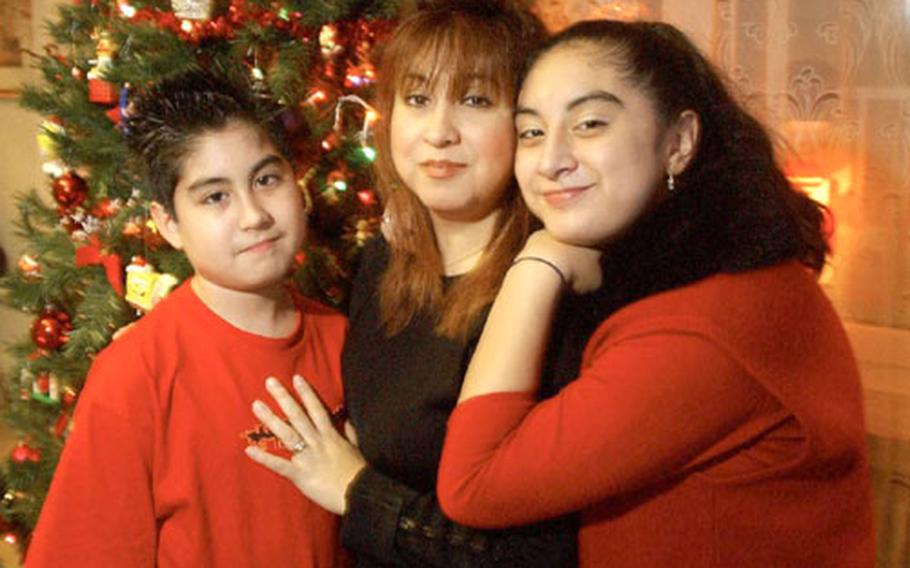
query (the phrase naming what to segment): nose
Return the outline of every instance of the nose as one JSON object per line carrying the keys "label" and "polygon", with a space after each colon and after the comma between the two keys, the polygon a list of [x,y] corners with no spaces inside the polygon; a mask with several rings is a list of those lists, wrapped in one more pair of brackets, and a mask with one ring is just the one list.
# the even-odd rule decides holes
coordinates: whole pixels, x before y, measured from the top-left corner
{"label": "nose", "polygon": [[446,101],[442,101],[435,105],[428,117],[424,133],[424,140],[432,146],[441,148],[456,144],[460,141],[460,135],[455,120],[453,105]]}
{"label": "nose", "polygon": [[258,230],[268,228],[274,223],[274,219],[267,209],[263,205],[260,198],[255,195],[250,195],[241,200],[240,223],[241,230]]}
{"label": "nose", "polygon": [[542,175],[549,179],[556,180],[561,176],[572,171],[577,167],[577,163],[570,140],[564,135],[558,131],[550,134],[545,140],[543,150],[538,165],[538,172]]}

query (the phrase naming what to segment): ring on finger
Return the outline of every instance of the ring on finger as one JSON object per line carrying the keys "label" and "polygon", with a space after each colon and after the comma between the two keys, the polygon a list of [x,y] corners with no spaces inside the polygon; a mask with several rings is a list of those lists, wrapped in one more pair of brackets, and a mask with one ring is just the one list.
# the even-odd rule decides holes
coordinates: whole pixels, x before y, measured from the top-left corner
{"label": "ring on finger", "polygon": [[289,449],[294,453],[298,453],[302,451],[306,448],[306,443],[302,440],[300,440]]}

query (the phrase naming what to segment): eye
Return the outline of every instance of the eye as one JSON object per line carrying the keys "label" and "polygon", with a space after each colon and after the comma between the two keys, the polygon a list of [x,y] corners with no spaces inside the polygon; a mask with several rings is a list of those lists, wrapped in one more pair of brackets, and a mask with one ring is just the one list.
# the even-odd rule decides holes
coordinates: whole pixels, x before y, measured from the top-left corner
{"label": "eye", "polygon": [[261,174],[254,179],[256,187],[273,187],[279,184],[282,179],[280,175],[275,173]]}
{"label": "eye", "polygon": [[430,101],[429,97],[427,95],[420,93],[413,93],[405,96],[404,99],[405,103],[409,106],[416,107],[422,107],[428,105]]}
{"label": "eye", "polygon": [[588,132],[595,131],[602,128],[604,128],[609,125],[606,120],[591,118],[593,119],[587,119],[580,122],[575,126],[575,130],[583,133]]}
{"label": "eye", "polygon": [[483,108],[487,108],[493,106],[493,102],[488,96],[477,94],[463,96],[462,102],[465,106]]}
{"label": "eye", "polygon": [[529,127],[525,128],[517,128],[517,136],[519,140],[524,141],[530,141],[544,137],[544,132],[542,129],[534,127]]}
{"label": "eye", "polygon": [[202,203],[206,205],[220,205],[225,203],[228,199],[228,193],[224,191],[213,191],[203,196]]}

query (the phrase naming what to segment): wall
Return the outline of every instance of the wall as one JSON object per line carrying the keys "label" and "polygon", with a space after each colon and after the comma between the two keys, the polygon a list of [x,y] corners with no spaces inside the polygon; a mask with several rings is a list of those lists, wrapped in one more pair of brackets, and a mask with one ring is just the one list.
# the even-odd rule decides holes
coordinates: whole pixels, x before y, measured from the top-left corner
{"label": "wall", "polygon": [[[41,163],[36,142],[36,138],[42,118],[36,114],[21,109],[14,98],[2,97],[0,101],[0,167],[0,244],[6,252],[9,268],[14,270],[18,257],[24,252],[23,243],[16,238],[13,222],[17,217],[15,196],[34,188],[46,190],[47,181],[41,170]],[[0,344],[16,339],[26,332],[32,318],[0,304]],[[54,2],[50,0],[33,0],[32,21],[33,46],[40,46],[49,42],[42,22],[54,14]],[[5,368],[5,354],[0,357],[0,374]],[[34,72],[27,77],[36,77]]]}

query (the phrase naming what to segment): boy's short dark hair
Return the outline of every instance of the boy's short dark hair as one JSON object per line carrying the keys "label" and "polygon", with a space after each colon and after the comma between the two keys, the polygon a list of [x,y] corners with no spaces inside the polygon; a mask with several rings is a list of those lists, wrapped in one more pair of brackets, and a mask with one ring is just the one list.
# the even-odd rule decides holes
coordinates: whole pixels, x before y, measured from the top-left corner
{"label": "boy's short dark hair", "polygon": [[150,187],[152,200],[162,204],[170,213],[174,214],[173,197],[179,178],[184,158],[194,138],[208,131],[223,129],[231,121],[243,122],[262,132],[285,158],[291,161],[291,153],[287,134],[281,120],[281,108],[278,104],[254,94],[252,86],[206,70],[193,70],[168,77],[150,86],[134,100],[126,126],[128,146],[139,164]]}

